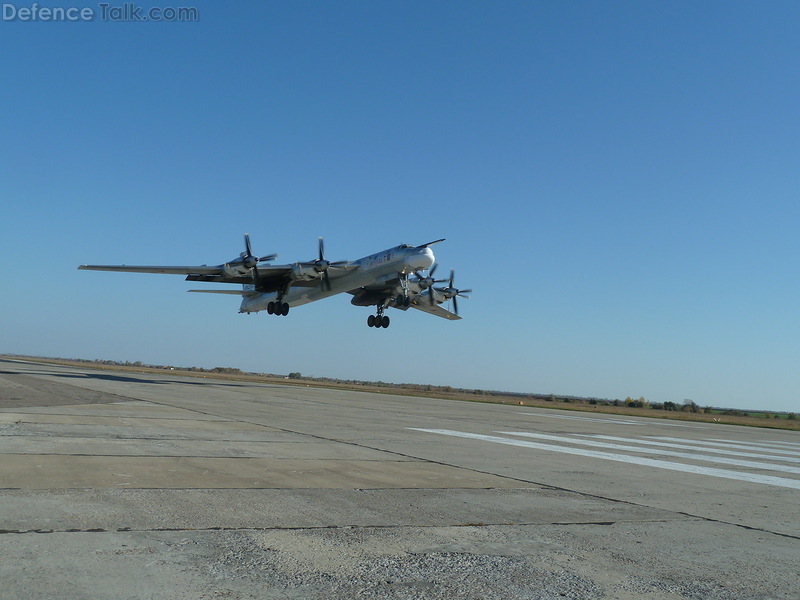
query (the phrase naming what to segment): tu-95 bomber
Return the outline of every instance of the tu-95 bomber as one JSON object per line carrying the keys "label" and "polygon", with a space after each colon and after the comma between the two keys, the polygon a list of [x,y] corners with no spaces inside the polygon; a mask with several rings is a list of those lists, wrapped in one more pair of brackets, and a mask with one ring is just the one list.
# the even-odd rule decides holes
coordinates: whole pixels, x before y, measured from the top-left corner
{"label": "tu-95 bomber", "polygon": [[[270,315],[287,316],[291,308],[346,292],[352,295],[351,304],[358,306],[376,306],[376,314],[368,316],[367,323],[370,327],[387,328],[391,319],[384,313],[388,307],[404,311],[413,308],[450,320],[459,320],[457,299],[472,291],[454,287],[454,270],[450,271],[449,279],[434,279],[437,266],[431,246],[445,240],[440,239],[417,246],[404,244],[352,261],[329,261],[325,259],[323,239],[319,238],[318,259],[287,264],[270,264],[277,258],[276,254],[259,257],[252,253],[249,235],[244,234],[245,250],[237,258],[217,266],[141,266],[119,265],[80,265],[79,269],[86,270],[173,274],[186,275],[186,281],[240,284],[242,289],[194,289],[189,292],[238,295],[242,297],[239,312],[248,314],[265,310]],[[451,301],[453,311],[447,309],[441,304]]]}

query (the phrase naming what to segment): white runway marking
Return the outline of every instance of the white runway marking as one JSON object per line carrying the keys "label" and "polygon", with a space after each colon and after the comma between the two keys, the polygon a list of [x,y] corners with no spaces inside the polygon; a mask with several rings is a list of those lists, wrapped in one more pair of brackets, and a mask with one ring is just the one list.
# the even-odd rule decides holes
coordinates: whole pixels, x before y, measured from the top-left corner
{"label": "white runway marking", "polygon": [[[683,444],[679,443],[661,442],[642,439],[637,439],[636,443],[641,444],[678,449],[684,449],[700,451],[726,455],[753,458],[779,460],[779,461],[800,463],[800,458],[785,456],[779,456],[772,454],[757,454],[754,452],[745,452],[705,446],[695,444],[693,440],[684,440],[688,443]],[[574,434],[584,437],[614,441],[630,442],[630,438],[595,434]],[[769,452],[766,449],[761,452]],[[758,450],[754,448],[751,450]]]}
{"label": "white runway marking", "polygon": [[800,450],[800,442],[775,441],[772,441],[767,443],[773,444],[786,445],[797,448]]}
{"label": "white runway marking", "polygon": [[[740,441],[739,444],[757,449],[764,449],[770,451],[783,451],[800,456],[800,445],[789,442],[774,441],[772,442],[765,441],[757,442],[748,442]],[[730,444],[730,440],[712,439],[709,442],[717,442],[726,444]],[[797,449],[793,451],[794,447]]]}
{"label": "white runway marking", "polygon": [[555,445],[490,435],[486,435],[443,429],[409,428],[407,429],[428,433],[476,440],[505,445],[581,456],[675,471],[691,473],[714,477],[736,480],[793,489],[800,489],[800,480],[781,477],[748,473],[730,470],[664,461],[629,455]]}
{"label": "white runway marking", "polygon": [[[678,452],[653,448],[609,443],[592,440],[523,432],[497,431],[502,435],[510,435],[590,446],[595,447],[672,457],[705,462],[712,462],[750,468],[778,471],[796,474],[800,474],[800,468],[790,466],[735,459],[718,456],[706,456],[695,453]],[[639,440],[624,440],[630,442],[636,442]]]}
{"label": "white runway marking", "polygon": [[519,414],[530,416],[554,418],[558,419],[577,420],[591,422],[611,423],[625,425],[640,425],[645,424],[657,426],[676,427],[702,429],[704,426],[693,425],[681,423],[673,423],[659,422],[651,416],[648,421],[638,421],[621,419],[614,417],[605,418],[597,417],[589,417],[566,415],[559,415],[545,414],[529,411],[521,412],[520,410]]}
{"label": "white runway marking", "polygon": [[[756,450],[752,445],[744,445],[740,443],[725,442],[719,441],[713,441],[691,440],[692,443],[703,446],[720,446],[726,448],[735,448],[747,450]],[[791,456],[798,456],[800,453],[789,450],[770,448],[765,448],[765,450],[776,454]],[[680,438],[657,436],[647,436],[655,439],[669,441],[686,442],[687,440]]]}
{"label": "white runway marking", "polygon": [[699,429],[703,429],[706,427],[703,425],[692,425],[685,423],[677,423],[655,422],[655,417],[650,417],[651,421],[648,421],[648,425],[658,426],[677,427]]}
{"label": "white runway marking", "polygon": [[618,424],[633,425],[640,424],[636,421],[625,420],[614,418],[600,418],[565,415],[556,415],[544,414],[533,412],[520,412],[520,414],[531,416],[554,418],[558,419],[577,420],[593,422],[612,423]]}

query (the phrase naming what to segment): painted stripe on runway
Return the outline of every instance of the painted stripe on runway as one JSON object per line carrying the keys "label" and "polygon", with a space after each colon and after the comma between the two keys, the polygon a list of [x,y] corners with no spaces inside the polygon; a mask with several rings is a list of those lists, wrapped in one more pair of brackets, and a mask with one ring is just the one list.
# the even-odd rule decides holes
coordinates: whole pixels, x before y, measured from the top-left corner
{"label": "painted stripe on runway", "polygon": [[773,444],[786,445],[800,449],[800,443],[796,442],[779,441],[775,440],[777,441],[771,441],[767,443]]}
{"label": "painted stripe on runway", "polygon": [[[773,454],[757,454],[754,452],[747,452],[697,445],[694,440],[688,440],[683,444],[640,439],[635,439],[596,434],[574,434],[579,436],[613,441],[634,442],[641,444],[680,449],[698,450],[700,451],[726,455],[752,458],[776,460],[786,462],[800,463],[800,457],[780,456]],[[763,452],[767,452],[766,448]]]}
{"label": "painted stripe on runway", "polygon": [[483,441],[506,445],[581,456],[663,469],[709,476],[794,489],[800,489],[800,480],[796,480],[780,477],[746,473],[729,470],[670,462],[641,457],[584,449],[558,446],[530,441],[442,429],[407,428],[422,432]]}
{"label": "painted stripe on runway", "polygon": [[623,420],[615,418],[601,418],[566,415],[558,415],[544,414],[528,411],[524,412],[520,411],[520,414],[531,416],[554,418],[559,419],[576,420],[594,422],[610,423],[630,425],[635,425],[640,424],[640,422],[627,420]]}
{"label": "painted stripe on runway", "polygon": [[[736,443],[751,447],[754,449],[758,448],[770,451],[783,451],[800,456],[800,445],[797,445],[790,442],[770,441],[765,440],[758,442],[749,442],[739,441]],[[731,443],[730,440],[716,439],[708,440],[727,444]]]}
{"label": "painted stripe on runway", "polygon": [[[692,443],[703,446],[709,446],[713,447],[717,446],[725,448],[735,448],[747,450],[754,450],[755,448],[738,443],[728,442],[714,441],[692,440]],[[769,448],[764,449],[775,454],[791,456],[798,456],[800,453],[788,450]],[[662,436],[646,436],[646,437],[659,440],[669,441],[686,442],[687,439]]]}
{"label": "painted stripe on runway", "polygon": [[626,420],[612,417],[608,418],[559,415],[544,414],[531,411],[519,411],[519,414],[530,416],[544,417],[594,422],[609,423],[627,425],[645,425],[689,428],[704,429],[704,425],[699,426],[681,423],[672,423],[660,422],[655,418],[649,417],[642,417],[642,419],[649,419],[640,421]]}
{"label": "painted stripe on runway", "polygon": [[705,429],[707,425],[692,425],[685,423],[668,423],[660,421],[653,417],[646,417],[650,419],[647,423],[647,425],[657,426],[676,427],[688,428],[701,429]]}
{"label": "painted stripe on runway", "polygon": [[[640,453],[674,457],[704,462],[711,462],[736,466],[797,474],[800,474],[800,468],[790,466],[728,458],[717,456],[705,456],[694,453],[678,452],[653,448],[603,442],[583,438],[579,439],[568,437],[522,432],[497,431],[502,435],[508,435],[574,444]],[[624,440],[630,442],[636,442],[636,440]]]}

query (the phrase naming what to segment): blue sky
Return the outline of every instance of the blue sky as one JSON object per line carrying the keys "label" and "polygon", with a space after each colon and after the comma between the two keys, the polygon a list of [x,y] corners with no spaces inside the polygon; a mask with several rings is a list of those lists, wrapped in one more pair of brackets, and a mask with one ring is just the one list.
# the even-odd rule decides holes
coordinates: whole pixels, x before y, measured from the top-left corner
{"label": "blue sky", "polygon": [[[800,5],[790,2],[267,2],[242,5],[196,2],[201,19],[195,23],[0,22],[3,85],[0,89],[0,246],[6,267],[0,298],[0,352],[242,368],[246,370],[615,398],[633,397],[734,407],[800,411],[798,240],[800,217]],[[456,268],[456,285],[475,289],[471,299],[458,303],[464,320],[452,323],[417,311],[393,312],[391,329],[367,328],[369,309],[352,307],[346,295],[297,309],[286,319],[238,315],[238,297],[186,294],[193,285],[176,276],[80,272],[81,263],[216,264],[237,256],[247,231],[258,254],[279,252],[279,262],[313,259],[318,237],[324,235],[328,259],[354,259],[394,245],[448,238],[434,248],[442,271]]]}

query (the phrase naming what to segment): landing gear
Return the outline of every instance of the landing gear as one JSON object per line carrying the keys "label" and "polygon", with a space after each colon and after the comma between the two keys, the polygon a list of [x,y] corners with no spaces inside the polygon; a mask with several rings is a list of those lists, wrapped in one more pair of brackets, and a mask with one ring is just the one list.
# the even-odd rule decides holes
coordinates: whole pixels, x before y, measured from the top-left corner
{"label": "landing gear", "polygon": [[387,328],[390,323],[390,318],[384,315],[382,316],[370,315],[367,320],[368,327]]}
{"label": "landing gear", "polygon": [[267,310],[268,314],[280,316],[287,316],[289,312],[290,307],[288,303],[280,302],[274,302],[270,301],[267,306]]}
{"label": "landing gear", "polygon": [[383,306],[379,306],[377,315],[370,315],[367,320],[368,327],[383,328],[388,328],[390,323],[390,318],[382,313],[385,311]]}
{"label": "landing gear", "polygon": [[412,300],[409,294],[409,274],[404,272],[400,274],[401,293],[396,299],[396,305],[399,307],[410,307]]}

